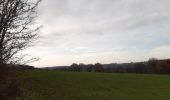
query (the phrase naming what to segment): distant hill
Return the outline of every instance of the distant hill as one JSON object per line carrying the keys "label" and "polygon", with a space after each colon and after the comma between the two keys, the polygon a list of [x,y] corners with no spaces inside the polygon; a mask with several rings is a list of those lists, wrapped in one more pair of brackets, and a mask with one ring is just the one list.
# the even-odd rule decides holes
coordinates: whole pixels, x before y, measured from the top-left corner
{"label": "distant hill", "polygon": [[54,66],[50,67],[46,67],[40,68],[42,70],[56,70],[65,71],[70,67],[68,66]]}
{"label": "distant hill", "polygon": [[118,73],[116,72],[121,73],[148,73],[165,74],[170,74],[170,59],[156,60],[158,59],[150,59],[150,60],[143,62],[139,62],[123,63],[119,63],[103,64],[98,63],[94,64],[81,64],[83,63],[78,64],[74,63],[70,66],[59,66],[49,67],[41,68],[41,70],[50,70],[67,71],[84,72],[101,72]]}

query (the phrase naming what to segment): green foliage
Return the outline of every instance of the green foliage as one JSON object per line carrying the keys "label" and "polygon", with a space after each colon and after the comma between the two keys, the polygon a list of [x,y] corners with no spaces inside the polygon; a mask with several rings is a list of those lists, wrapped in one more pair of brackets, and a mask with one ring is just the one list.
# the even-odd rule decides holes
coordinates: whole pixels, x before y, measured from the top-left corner
{"label": "green foliage", "polygon": [[20,84],[22,88],[23,92],[23,98],[21,99],[28,100],[170,100],[170,76],[166,75],[157,75],[135,74],[122,74],[94,73],[89,73],[69,72],[47,71],[29,71],[20,75]]}

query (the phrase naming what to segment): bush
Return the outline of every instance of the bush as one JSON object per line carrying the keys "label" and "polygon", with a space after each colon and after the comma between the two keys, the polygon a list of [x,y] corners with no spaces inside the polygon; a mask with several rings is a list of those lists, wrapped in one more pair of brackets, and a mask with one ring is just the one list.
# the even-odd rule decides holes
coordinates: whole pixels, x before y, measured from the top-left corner
{"label": "bush", "polygon": [[0,100],[16,100],[14,99],[21,96],[21,91],[17,82],[17,72],[13,70],[10,70],[7,65],[0,65]]}

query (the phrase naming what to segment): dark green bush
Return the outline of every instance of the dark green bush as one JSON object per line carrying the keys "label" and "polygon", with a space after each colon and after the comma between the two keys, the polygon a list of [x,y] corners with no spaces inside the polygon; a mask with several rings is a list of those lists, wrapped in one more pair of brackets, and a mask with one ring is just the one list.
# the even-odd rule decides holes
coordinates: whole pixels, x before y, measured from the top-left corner
{"label": "dark green bush", "polygon": [[20,97],[21,93],[21,91],[17,82],[17,72],[14,70],[9,69],[7,65],[0,65],[0,100],[15,100],[15,98]]}

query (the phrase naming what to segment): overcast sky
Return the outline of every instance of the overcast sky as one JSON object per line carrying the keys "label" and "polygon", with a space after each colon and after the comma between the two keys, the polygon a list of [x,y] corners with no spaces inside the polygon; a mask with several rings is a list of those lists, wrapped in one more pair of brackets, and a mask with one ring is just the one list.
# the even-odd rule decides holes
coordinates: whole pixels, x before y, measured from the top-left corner
{"label": "overcast sky", "polygon": [[103,63],[117,63],[128,62],[143,61],[147,60],[151,57],[156,57],[160,59],[165,59],[170,58],[170,5],[170,0],[43,0],[38,9],[38,15],[37,22],[43,26],[40,33],[41,38],[35,42],[35,46],[30,48],[26,50],[30,55],[41,58],[40,60],[31,64],[37,67],[41,67],[61,65],[69,65],[73,63],[94,63],[98,62]]}

